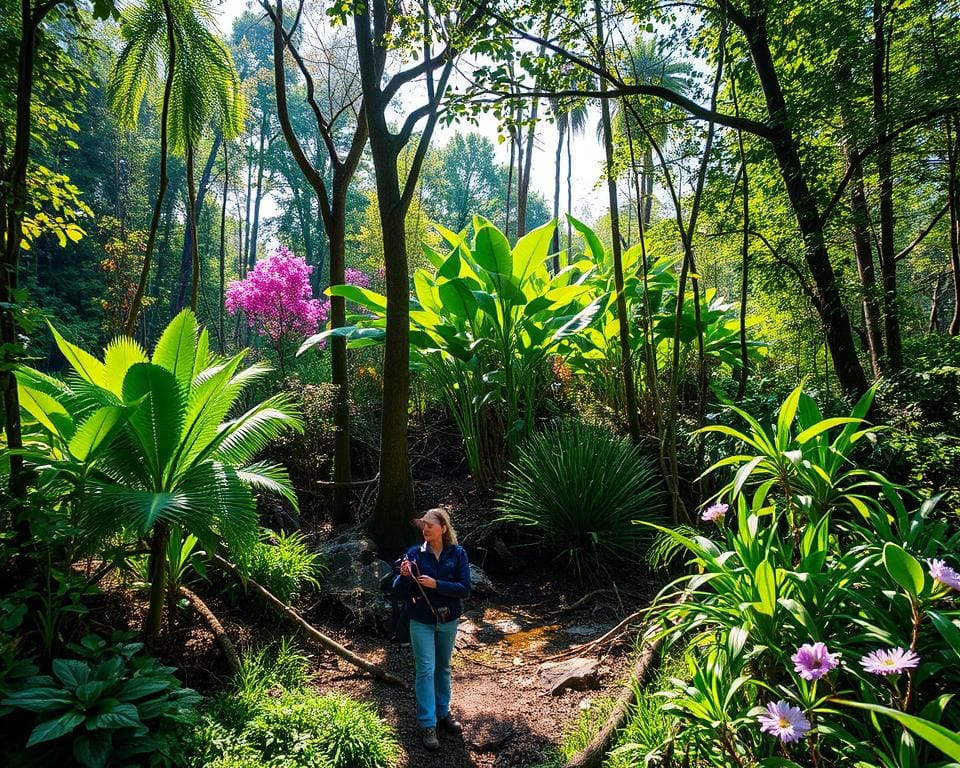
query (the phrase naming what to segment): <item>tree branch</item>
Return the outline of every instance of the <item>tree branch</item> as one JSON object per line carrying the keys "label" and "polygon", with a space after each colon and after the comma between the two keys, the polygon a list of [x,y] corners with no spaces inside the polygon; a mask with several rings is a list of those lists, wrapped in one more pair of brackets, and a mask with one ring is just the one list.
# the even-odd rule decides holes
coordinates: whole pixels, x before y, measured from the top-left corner
{"label": "tree branch", "polygon": [[948,200],[943,206],[937,214],[933,218],[925,229],[921,231],[913,241],[899,252],[894,258],[895,262],[901,260],[907,256],[915,247],[921,243],[944,215],[948,212],[950,204]]}

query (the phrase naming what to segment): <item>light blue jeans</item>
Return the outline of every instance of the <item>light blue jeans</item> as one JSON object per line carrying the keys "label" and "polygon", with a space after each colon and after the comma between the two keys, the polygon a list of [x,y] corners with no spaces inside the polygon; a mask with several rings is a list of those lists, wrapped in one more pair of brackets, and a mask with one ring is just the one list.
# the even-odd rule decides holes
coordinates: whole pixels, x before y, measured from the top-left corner
{"label": "light blue jeans", "polygon": [[410,620],[410,638],[415,658],[416,670],[415,691],[416,695],[418,723],[423,728],[436,728],[438,718],[443,718],[448,714],[451,696],[451,678],[450,663],[458,626],[458,620],[437,624],[427,624],[414,620]]}

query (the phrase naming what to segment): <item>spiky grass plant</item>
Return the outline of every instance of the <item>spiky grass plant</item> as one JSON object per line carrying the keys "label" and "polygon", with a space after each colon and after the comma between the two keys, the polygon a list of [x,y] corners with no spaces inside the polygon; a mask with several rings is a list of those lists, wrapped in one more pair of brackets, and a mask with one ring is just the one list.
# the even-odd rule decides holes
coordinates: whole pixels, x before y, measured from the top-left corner
{"label": "spiky grass plant", "polygon": [[580,579],[606,573],[628,561],[636,561],[650,537],[649,529],[635,524],[637,520],[657,520],[662,512],[662,489],[653,465],[627,439],[615,436],[604,428],[575,421],[565,421],[533,436],[520,450],[508,473],[498,504],[501,510],[500,519],[524,526],[544,546],[566,562]]}

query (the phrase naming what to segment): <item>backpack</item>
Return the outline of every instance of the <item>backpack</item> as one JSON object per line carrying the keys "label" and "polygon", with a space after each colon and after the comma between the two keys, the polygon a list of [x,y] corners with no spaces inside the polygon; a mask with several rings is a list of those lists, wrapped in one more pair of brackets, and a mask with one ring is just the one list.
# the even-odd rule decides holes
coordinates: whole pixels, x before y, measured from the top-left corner
{"label": "backpack", "polygon": [[394,561],[391,574],[384,577],[380,583],[381,592],[389,605],[390,611],[384,627],[387,638],[392,642],[399,643],[409,643],[410,601],[408,595],[393,587],[394,579],[400,572],[401,557]]}

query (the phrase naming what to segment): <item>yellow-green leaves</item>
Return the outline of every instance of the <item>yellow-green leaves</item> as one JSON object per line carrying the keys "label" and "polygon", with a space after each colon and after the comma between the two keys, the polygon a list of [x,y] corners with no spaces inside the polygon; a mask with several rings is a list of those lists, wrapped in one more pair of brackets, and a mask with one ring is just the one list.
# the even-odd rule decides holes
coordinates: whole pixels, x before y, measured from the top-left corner
{"label": "yellow-green leaves", "polygon": [[908,593],[912,599],[916,600],[923,592],[925,580],[924,569],[918,561],[901,547],[889,541],[883,548],[883,563],[886,570],[892,579]]}

